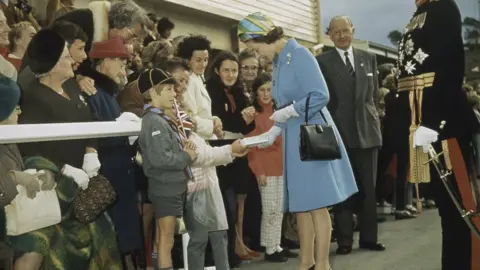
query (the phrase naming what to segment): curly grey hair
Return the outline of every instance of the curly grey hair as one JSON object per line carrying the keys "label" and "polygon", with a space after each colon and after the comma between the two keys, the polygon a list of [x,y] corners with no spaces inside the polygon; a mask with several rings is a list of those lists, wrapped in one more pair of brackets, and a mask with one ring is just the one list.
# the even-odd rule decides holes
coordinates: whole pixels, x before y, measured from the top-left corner
{"label": "curly grey hair", "polygon": [[111,8],[108,15],[109,23],[110,28],[121,29],[132,26],[137,23],[141,25],[145,28],[149,23],[149,19],[145,10],[139,6],[132,0],[124,0],[112,4]]}

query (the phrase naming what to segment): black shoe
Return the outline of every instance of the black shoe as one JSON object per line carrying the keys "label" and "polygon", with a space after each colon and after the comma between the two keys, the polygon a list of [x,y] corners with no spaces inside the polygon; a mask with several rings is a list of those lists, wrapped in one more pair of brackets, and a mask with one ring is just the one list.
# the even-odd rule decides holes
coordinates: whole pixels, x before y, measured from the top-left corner
{"label": "black shoe", "polygon": [[417,217],[416,215],[406,210],[401,210],[403,211],[396,211],[395,214],[395,219],[398,220],[413,219]]}
{"label": "black shoe", "polygon": [[288,258],[284,257],[281,252],[276,252],[272,254],[265,254],[265,261],[269,262],[278,263],[282,263],[288,261]]}
{"label": "black shoe", "polygon": [[315,270],[315,264],[308,269],[309,270]]}
{"label": "black shoe", "polygon": [[352,251],[352,247],[350,246],[339,246],[336,251],[336,254],[341,255],[347,255],[351,253]]}
{"label": "black shoe", "polygon": [[360,245],[360,249],[364,249],[374,251],[382,251],[386,250],[386,247],[382,244],[378,242],[377,243],[361,242],[360,241],[359,247]]}
{"label": "black shoe", "polygon": [[281,245],[283,247],[290,249],[299,249],[300,247],[299,243],[298,242],[286,239],[283,239]]}
{"label": "black shoe", "polygon": [[281,253],[284,257],[289,258],[297,258],[299,256],[298,253],[293,252],[288,249],[289,248],[284,248]]}

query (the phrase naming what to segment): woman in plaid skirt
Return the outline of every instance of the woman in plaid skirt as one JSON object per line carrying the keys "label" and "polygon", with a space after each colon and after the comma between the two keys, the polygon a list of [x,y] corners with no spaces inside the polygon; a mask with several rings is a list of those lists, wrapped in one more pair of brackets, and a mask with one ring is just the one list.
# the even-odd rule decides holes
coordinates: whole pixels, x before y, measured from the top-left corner
{"label": "woman in plaid skirt", "polygon": [[[249,164],[257,179],[261,195],[262,203],[261,240],[261,245],[266,247],[265,260],[271,262],[284,262],[293,257],[298,257],[296,254],[280,247],[283,215],[284,186],[283,175],[282,146],[282,140],[280,136],[271,147],[266,149],[252,148],[248,156]],[[254,82],[252,86],[253,94],[253,103],[257,113],[255,117],[256,126],[255,130],[250,133],[249,136],[256,136],[268,131],[273,126],[274,121],[269,119],[273,112],[274,108],[274,103],[270,92],[272,78],[270,73],[262,73]]]}

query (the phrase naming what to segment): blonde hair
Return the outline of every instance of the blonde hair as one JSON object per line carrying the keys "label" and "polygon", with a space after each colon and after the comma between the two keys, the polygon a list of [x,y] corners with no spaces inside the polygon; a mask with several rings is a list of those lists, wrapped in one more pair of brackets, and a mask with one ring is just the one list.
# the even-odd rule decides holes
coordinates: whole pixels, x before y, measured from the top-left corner
{"label": "blonde hair", "polygon": [[11,30],[9,34],[9,40],[10,42],[9,47],[9,51],[12,52],[14,51],[15,47],[15,40],[21,38],[22,32],[29,27],[33,27],[33,24],[27,21],[22,21],[11,26]]}

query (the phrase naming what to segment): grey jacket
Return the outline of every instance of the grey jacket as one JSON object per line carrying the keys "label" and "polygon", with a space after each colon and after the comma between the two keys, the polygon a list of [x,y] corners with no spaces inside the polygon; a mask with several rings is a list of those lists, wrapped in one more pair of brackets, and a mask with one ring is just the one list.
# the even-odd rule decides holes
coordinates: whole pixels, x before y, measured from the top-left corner
{"label": "grey jacket", "polygon": [[379,117],[377,112],[378,94],[378,79],[376,58],[374,54],[353,48],[355,72],[355,78],[350,75],[346,66],[336,48],[317,56],[317,58],[329,90],[330,98],[328,108],[347,148],[368,148],[382,146],[382,141]]}
{"label": "grey jacket", "polygon": [[139,145],[142,156],[144,173],[148,177],[149,185],[149,196],[175,196],[186,192],[188,180],[184,170],[188,166],[193,162],[189,155],[180,149],[174,132],[167,121],[154,112],[148,112],[143,116],[141,131],[139,137]]}

